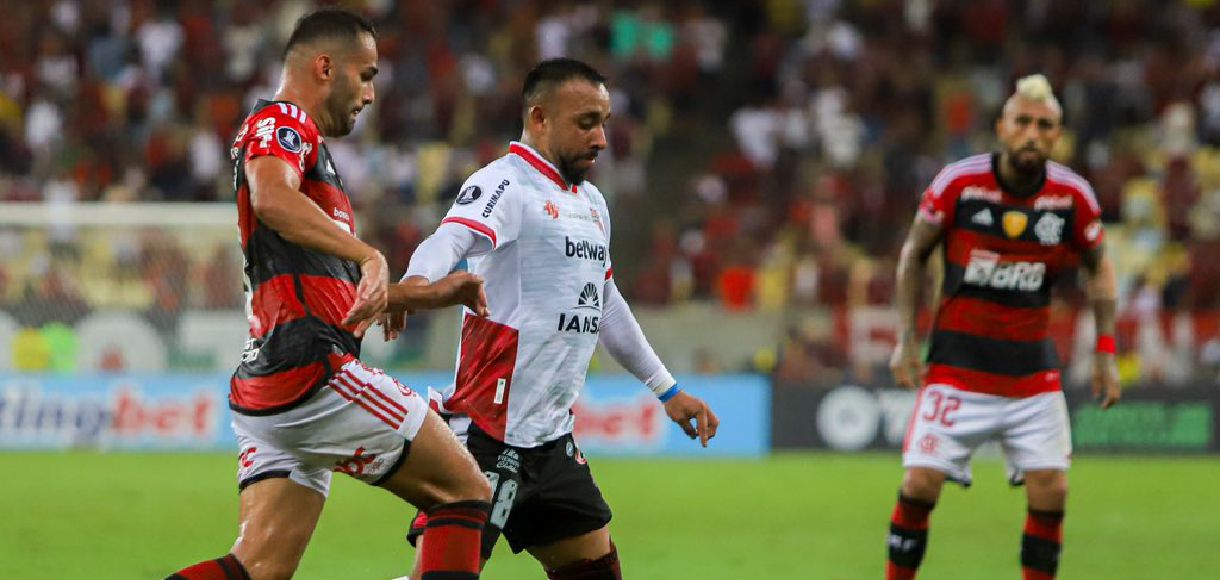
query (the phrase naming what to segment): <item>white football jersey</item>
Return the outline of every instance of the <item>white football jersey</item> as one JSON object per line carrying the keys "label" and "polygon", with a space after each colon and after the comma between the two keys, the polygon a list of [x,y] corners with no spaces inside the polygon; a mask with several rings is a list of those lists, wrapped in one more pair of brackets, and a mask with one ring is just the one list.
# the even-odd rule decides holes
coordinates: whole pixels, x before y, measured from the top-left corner
{"label": "white football jersey", "polygon": [[534,447],[572,432],[574,422],[571,409],[585,381],[588,366],[597,344],[604,289],[613,272],[609,255],[610,230],[609,213],[603,195],[589,182],[567,186],[557,170],[530,147],[514,141],[507,154],[484,167],[468,178],[443,223],[458,223],[489,239],[492,250],[467,256],[469,271],[484,277],[490,316],[482,319],[467,311],[463,315],[454,391],[444,405],[448,410],[466,415],[486,433],[513,446]]}

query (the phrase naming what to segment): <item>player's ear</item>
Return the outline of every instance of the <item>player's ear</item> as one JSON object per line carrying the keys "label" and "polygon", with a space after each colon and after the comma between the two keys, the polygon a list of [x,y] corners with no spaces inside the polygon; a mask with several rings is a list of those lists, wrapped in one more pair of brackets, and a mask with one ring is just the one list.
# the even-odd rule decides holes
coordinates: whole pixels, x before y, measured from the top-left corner
{"label": "player's ear", "polygon": [[527,119],[530,124],[540,128],[545,124],[545,114],[540,105],[531,105],[527,113]]}
{"label": "player's ear", "polygon": [[334,63],[331,57],[326,54],[319,54],[315,59],[314,63],[315,75],[322,80],[331,80],[335,72],[334,67]]}

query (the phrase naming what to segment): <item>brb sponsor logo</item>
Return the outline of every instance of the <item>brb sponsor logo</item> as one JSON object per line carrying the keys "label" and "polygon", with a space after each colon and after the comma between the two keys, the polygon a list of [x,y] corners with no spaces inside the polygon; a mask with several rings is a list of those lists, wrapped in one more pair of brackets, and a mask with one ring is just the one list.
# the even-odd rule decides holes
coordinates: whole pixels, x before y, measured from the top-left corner
{"label": "brb sponsor logo", "polygon": [[565,257],[595,261],[604,264],[606,260],[607,249],[605,245],[595,243],[584,240],[573,240],[569,237],[565,235]]}
{"label": "brb sponsor logo", "polygon": [[101,396],[61,393],[46,393],[34,384],[11,384],[0,390],[0,441],[24,447],[83,446],[118,447],[140,445],[156,446],[161,444],[197,446],[213,444],[216,437],[220,408],[214,392],[201,389],[182,397],[150,397],[134,384],[124,384]]}
{"label": "brb sponsor logo", "polygon": [[1046,266],[1044,262],[1001,262],[997,253],[982,250],[972,250],[964,276],[964,283],[1004,290],[1017,290],[1027,292],[1037,291],[1041,289],[1045,278]]}
{"label": "brb sponsor logo", "polygon": [[584,449],[615,451],[630,449],[656,449],[664,446],[666,417],[654,397],[643,394],[626,400],[602,401],[584,395],[572,406],[575,419],[574,435]]}

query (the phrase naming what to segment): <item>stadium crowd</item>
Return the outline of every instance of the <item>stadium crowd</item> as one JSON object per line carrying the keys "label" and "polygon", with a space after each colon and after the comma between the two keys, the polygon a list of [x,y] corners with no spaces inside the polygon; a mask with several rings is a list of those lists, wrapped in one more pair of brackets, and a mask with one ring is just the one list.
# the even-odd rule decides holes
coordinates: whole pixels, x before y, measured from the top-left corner
{"label": "stadium crowd", "polygon": [[[1056,157],[1089,178],[1101,203],[1120,277],[1122,316],[1155,318],[1166,312],[1208,312],[1220,305],[1220,248],[1220,4],[1213,0],[1129,1],[887,0],[649,1],[371,0],[344,3],[365,13],[377,24],[381,59],[377,102],[351,137],[331,146],[370,239],[386,251],[393,272],[403,272],[413,249],[438,220],[466,174],[499,155],[519,132],[519,89],[524,72],[540,58],[568,55],[588,60],[608,75],[615,110],[608,153],[596,177],[617,216],[615,264],[630,300],[643,306],[709,300],[731,310],[884,306],[891,301],[896,253],[920,192],[944,163],[991,147],[994,115],[1017,76],[1046,73],[1063,101],[1068,132]],[[228,147],[234,130],[255,99],[275,92],[279,48],[297,17],[316,4],[302,0],[234,1],[60,0],[10,3],[0,29],[0,202],[229,202],[232,194]],[[239,269],[231,249],[183,250],[191,241],[158,232],[122,240],[100,237],[101,251],[80,250],[70,231],[29,231],[0,226],[0,305],[26,323],[69,322],[91,308],[124,305],[169,312],[185,307],[229,309],[240,307]],[[808,358],[833,366],[844,360],[843,346],[797,327],[781,338],[783,359]],[[86,291],[82,271],[113,279],[114,292]],[[1083,304],[1079,286],[1068,280],[1060,296],[1068,312]]]}

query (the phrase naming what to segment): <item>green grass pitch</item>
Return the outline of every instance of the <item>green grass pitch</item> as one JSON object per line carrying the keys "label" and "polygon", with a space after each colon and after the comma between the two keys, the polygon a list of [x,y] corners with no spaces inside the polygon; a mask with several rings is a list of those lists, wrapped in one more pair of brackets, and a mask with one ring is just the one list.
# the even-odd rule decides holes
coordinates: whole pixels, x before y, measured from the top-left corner
{"label": "green grass pitch", "polygon": [[[896,455],[781,454],[767,459],[711,461],[592,459],[594,470],[615,513],[612,528],[628,579],[869,579],[882,577],[885,535],[901,471]],[[0,579],[157,579],[182,566],[226,553],[235,536],[236,502],[232,456],[212,454],[109,454],[77,453],[0,453]],[[1216,492],[1220,467],[1214,458],[1080,457],[1073,468],[1061,579],[1179,579],[1208,577],[1220,568],[1220,493]],[[1017,555],[1024,508],[1023,492],[1007,489],[998,461],[976,461],[975,489],[948,488],[935,515],[922,578],[984,580],[1019,577]],[[412,556],[402,537],[412,509],[381,491],[337,475],[328,505],[297,579],[388,579],[406,573]],[[529,555],[514,556],[501,546],[483,576],[491,580],[545,578]]]}

